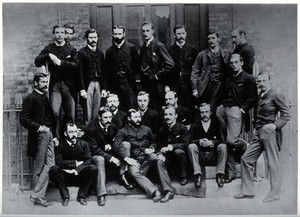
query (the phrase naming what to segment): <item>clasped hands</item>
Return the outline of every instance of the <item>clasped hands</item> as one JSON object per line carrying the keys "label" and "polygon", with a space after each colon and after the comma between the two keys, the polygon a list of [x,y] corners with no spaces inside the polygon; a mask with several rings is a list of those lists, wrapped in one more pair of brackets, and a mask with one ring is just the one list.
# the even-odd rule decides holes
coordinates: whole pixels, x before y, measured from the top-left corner
{"label": "clasped hands", "polygon": [[206,139],[208,138],[202,138],[204,139],[199,139],[199,145],[202,147],[211,147],[211,149],[214,145],[213,141],[211,140]]}
{"label": "clasped hands", "polygon": [[51,53],[49,53],[49,56],[52,61],[54,65],[60,66],[61,64],[61,60],[55,55]]}

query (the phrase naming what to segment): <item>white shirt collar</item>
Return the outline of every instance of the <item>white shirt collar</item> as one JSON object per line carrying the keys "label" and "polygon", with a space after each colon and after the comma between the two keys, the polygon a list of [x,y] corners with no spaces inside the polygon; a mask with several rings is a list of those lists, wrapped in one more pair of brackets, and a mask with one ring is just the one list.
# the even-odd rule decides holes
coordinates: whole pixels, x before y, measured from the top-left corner
{"label": "white shirt collar", "polygon": [[176,40],[176,44],[181,48],[186,44],[185,40],[182,44],[177,41]]}
{"label": "white shirt collar", "polygon": [[124,39],[120,44],[114,43],[118,48],[119,50],[121,48],[125,41]]}
{"label": "white shirt collar", "polygon": [[206,132],[207,132],[211,123],[211,119],[208,120],[210,121],[205,122],[201,121],[202,126],[205,131]]}
{"label": "white shirt collar", "polygon": [[219,46],[217,45],[214,49],[210,48],[209,48],[212,53],[216,53],[219,52]]}
{"label": "white shirt collar", "polygon": [[96,47],[92,48],[94,47],[91,47],[88,43],[87,45],[92,51],[96,51]]}
{"label": "white shirt collar", "polygon": [[113,115],[116,115],[118,111],[118,107],[113,113],[112,111]]}
{"label": "white shirt collar", "polygon": [[66,42],[64,40],[62,44],[58,44],[55,40],[54,42],[56,45],[57,46],[62,47],[60,46],[64,46]]}
{"label": "white shirt collar", "polygon": [[44,93],[40,91],[35,88],[34,89],[38,94],[43,95],[44,95]]}
{"label": "white shirt collar", "polygon": [[142,116],[147,112],[148,108],[147,108],[143,111],[139,109],[141,108],[138,108],[138,109]]}
{"label": "white shirt collar", "polygon": [[74,145],[68,140],[66,140],[70,147],[71,146]]}
{"label": "white shirt collar", "polygon": [[147,48],[154,39],[154,36],[153,36],[147,41],[146,42],[146,46]]}

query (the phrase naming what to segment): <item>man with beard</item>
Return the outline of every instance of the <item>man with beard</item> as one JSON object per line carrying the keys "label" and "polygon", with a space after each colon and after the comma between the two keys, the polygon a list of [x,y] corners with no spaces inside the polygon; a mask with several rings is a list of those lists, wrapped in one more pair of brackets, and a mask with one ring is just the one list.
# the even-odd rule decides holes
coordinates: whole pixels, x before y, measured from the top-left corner
{"label": "man with beard", "polygon": [[78,51],[78,55],[80,63],[80,96],[86,99],[83,108],[85,115],[85,122],[88,123],[92,120],[96,119],[99,111],[101,99],[101,88],[103,88],[104,68],[104,55],[97,46],[97,42],[99,37],[99,35],[95,29],[88,29],[85,33],[85,37],[87,40],[87,46]]}
{"label": "man with beard", "polygon": [[65,31],[65,39],[66,43],[70,44],[72,38],[75,32],[74,27],[67,24],[64,25]]}
{"label": "man with beard", "polygon": [[248,73],[252,75],[253,73],[253,67],[255,60],[254,58],[255,54],[253,47],[247,43],[246,37],[246,33],[243,29],[239,28],[235,28],[231,33],[231,35],[232,41],[235,47],[233,53],[234,54],[240,54],[240,55],[243,59],[244,64],[243,65],[243,70]]}
{"label": "man with beard", "polygon": [[126,119],[126,113],[123,111],[119,109],[119,104],[120,106],[119,99],[118,95],[114,94],[109,94],[106,100],[106,104],[109,108],[112,113],[112,119],[111,123],[115,125],[116,125],[117,129],[119,129],[123,127],[125,123]]}
{"label": "man with beard", "polygon": [[184,106],[188,108],[192,111],[194,110],[194,104],[192,96],[191,75],[192,67],[195,61],[197,54],[197,49],[189,45],[186,41],[187,34],[187,30],[186,26],[182,25],[176,25],[173,29],[173,35],[175,39],[175,43],[169,48],[170,54],[173,59],[175,63],[175,66],[173,70],[173,76],[169,79],[173,79],[170,87],[176,91],[178,95],[179,100],[178,101],[179,104]]}
{"label": "man with beard", "polygon": [[35,59],[35,65],[38,67],[47,66],[50,73],[50,84],[49,88],[50,96],[50,103],[54,113],[56,124],[56,134],[59,138],[60,134],[61,123],[60,110],[62,106],[65,116],[65,120],[75,122],[75,100],[77,92],[78,75],[78,71],[79,63],[76,57],[77,51],[74,47],[69,44],[65,42],[65,28],[61,25],[55,25],[52,32],[53,34],[54,42],[45,47],[41,52]]}
{"label": "man with beard", "polygon": [[93,161],[89,146],[87,142],[77,139],[78,128],[75,124],[69,123],[65,125],[64,134],[66,139],[61,141],[59,146],[57,147],[55,160],[57,165],[51,167],[49,172],[51,179],[56,185],[59,189],[62,199],[62,206],[67,206],[69,202],[70,197],[69,192],[67,186],[79,185],[79,188],[77,196],[77,200],[81,205],[86,206],[87,204],[86,198],[97,177],[97,167],[93,163]]}
{"label": "man with beard", "polygon": [[[253,168],[257,160],[263,151],[265,151],[269,170],[270,179],[270,191],[267,197],[263,199],[263,203],[276,201],[280,199],[282,182],[281,167],[279,156],[279,151],[281,150],[282,142],[282,134],[281,130],[290,119],[289,109],[284,96],[271,88],[270,75],[265,72],[260,72],[257,77],[257,82],[258,86],[261,90],[256,117],[255,130],[253,131],[254,137],[241,159],[241,193],[234,196],[236,199],[253,198],[254,196]],[[277,118],[278,112],[280,114]]]}
{"label": "man with beard", "polygon": [[178,105],[178,100],[177,93],[173,91],[170,91],[165,94],[165,100],[166,106],[171,106],[175,108],[176,109],[177,117],[177,121],[187,126],[188,126],[192,123],[193,119],[191,113],[189,109],[180,105]]}
{"label": "man with beard", "polygon": [[171,162],[177,161],[178,168],[177,170],[179,174],[180,178],[180,184],[185,186],[188,182],[187,178],[186,157],[187,159],[186,153],[190,138],[187,127],[180,123],[176,121],[178,115],[175,108],[171,106],[167,106],[164,110],[164,119],[166,123],[159,130],[157,138],[156,145],[159,151],[159,156],[160,160],[159,163],[162,167],[166,168],[167,165]]}
{"label": "man with beard", "polygon": [[[84,129],[85,134],[85,138],[89,143],[92,156],[95,163],[97,165],[98,171],[97,185],[98,203],[99,206],[105,206],[105,196],[107,192],[105,184],[106,180],[106,173],[105,166],[106,162],[111,163],[118,167],[122,164],[114,155],[113,141],[117,132],[117,127],[111,123],[112,117],[112,113],[108,107],[101,107],[98,113],[98,118],[94,120],[88,125]],[[125,177],[124,170],[124,165],[123,168],[120,167],[121,182],[127,189],[131,189],[134,187],[129,184]]]}
{"label": "man with beard", "polygon": [[149,106],[157,111],[161,111],[164,100],[165,89],[169,89],[169,82],[168,77],[173,76],[170,72],[175,65],[173,60],[164,44],[163,44],[154,38],[154,26],[152,22],[146,21],[141,25],[142,34],[144,41],[143,45],[140,50],[141,68],[141,78],[142,86],[143,90],[150,94],[150,104]]}
{"label": "man with beard", "polygon": [[[155,147],[153,143],[153,135],[150,128],[141,124],[141,116],[140,112],[134,109],[129,109],[127,117],[128,123],[125,127],[118,131],[114,142],[114,146],[119,148],[119,152],[121,157],[128,165],[128,169],[129,173],[143,190],[148,194],[146,195],[152,196],[154,203],[159,201],[163,203],[168,202],[169,200],[174,198],[174,190],[172,186],[168,175],[166,169],[163,164],[158,163],[158,157],[155,153]],[[150,167],[157,165],[157,169],[160,176],[160,181],[162,186],[162,190],[164,193],[163,198],[159,190],[146,176]]]}
{"label": "man with beard", "polygon": [[58,145],[57,137],[53,139],[53,134],[55,137],[55,124],[54,115],[47,97],[45,96],[48,89],[48,79],[47,75],[38,72],[34,77],[34,91],[25,98],[20,117],[20,121],[21,125],[28,129],[28,146],[27,155],[32,156],[33,158],[33,189],[34,187],[33,193],[30,197],[30,200],[36,204],[46,207],[53,204],[45,200],[46,189],[47,189],[49,178],[49,168],[54,165],[54,145]]}
{"label": "man with beard", "polygon": [[141,114],[141,124],[149,127],[152,131],[155,137],[157,134],[160,123],[160,117],[158,112],[148,107],[150,99],[149,94],[144,91],[140,91],[138,94],[137,98],[138,110]]}
{"label": "man with beard", "polygon": [[126,34],[124,26],[118,25],[113,26],[113,45],[107,49],[106,54],[105,60],[106,68],[106,74],[105,78],[106,84],[108,90],[117,94],[120,98],[120,108],[126,111],[131,108],[134,108],[136,105],[136,90],[135,77],[138,72],[139,68],[139,57],[137,49],[134,45],[124,40]]}
{"label": "man with beard", "polygon": [[192,125],[189,131],[191,136],[190,140],[191,142],[188,147],[188,151],[190,160],[193,167],[194,174],[195,180],[195,187],[201,187],[202,181],[206,176],[205,165],[213,165],[217,164],[216,175],[216,181],[219,188],[223,187],[224,183],[225,175],[225,168],[227,157],[227,147],[225,143],[221,143],[221,138],[219,125],[217,120],[211,119],[212,113],[210,105],[203,102],[200,106],[200,121],[198,121]]}
{"label": "man with beard", "polygon": [[257,101],[257,88],[255,78],[251,75],[243,71],[242,67],[243,65],[243,61],[242,57],[238,54],[232,54],[230,60],[230,66],[232,70],[232,75],[227,78],[225,82],[225,89],[223,92],[221,103],[222,103],[217,109],[216,114],[219,120],[221,131],[222,140],[226,143],[228,149],[227,170],[226,172],[227,176],[224,183],[229,183],[236,178],[235,157],[240,158],[247,148],[247,144],[241,139],[239,137],[241,133],[243,125],[245,126],[245,131],[248,132],[250,127],[250,120],[249,113],[250,109],[254,107]]}
{"label": "man with beard", "polygon": [[193,96],[197,98],[198,103],[202,103],[205,102],[211,105],[212,110],[214,114],[216,108],[220,103],[220,98],[223,88],[223,84],[222,86],[224,80],[228,62],[228,56],[225,52],[219,45],[220,37],[219,39],[219,34],[214,31],[209,31],[207,37],[209,48],[200,52],[197,56],[195,61],[191,75],[191,79],[193,92]]}

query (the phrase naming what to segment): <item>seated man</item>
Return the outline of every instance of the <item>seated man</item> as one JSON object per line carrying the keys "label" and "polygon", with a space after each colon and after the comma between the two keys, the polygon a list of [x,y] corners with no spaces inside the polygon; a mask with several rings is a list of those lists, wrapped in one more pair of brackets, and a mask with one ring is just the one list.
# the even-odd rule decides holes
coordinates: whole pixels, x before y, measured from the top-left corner
{"label": "seated man", "polygon": [[122,157],[129,167],[128,169],[129,173],[135,180],[138,184],[148,195],[152,196],[154,203],[159,201],[163,203],[167,202],[174,197],[174,191],[168,176],[160,176],[160,180],[162,185],[162,189],[165,194],[163,198],[158,188],[146,177],[148,171],[151,166],[157,166],[158,172],[160,174],[167,174],[165,167],[158,163],[158,156],[154,153],[155,149],[153,144],[153,135],[150,128],[141,124],[141,117],[140,112],[134,109],[129,109],[127,118],[128,122],[125,127],[118,131],[114,142],[114,146],[119,148],[119,152]]}
{"label": "seated man", "polygon": [[79,190],[77,196],[77,200],[81,205],[86,206],[87,204],[86,198],[97,176],[97,168],[92,161],[92,157],[88,143],[84,141],[77,139],[78,130],[76,125],[71,123],[65,124],[64,134],[66,139],[61,141],[56,151],[56,165],[51,167],[49,174],[52,181],[58,186],[62,199],[62,205],[67,206],[69,202],[70,195],[67,186],[75,185],[79,185]]}
{"label": "seated man", "polygon": [[220,130],[217,120],[211,119],[212,113],[210,104],[205,103],[200,104],[200,120],[191,126],[190,133],[191,139],[191,143],[188,148],[189,157],[191,161],[193,168],[195,179],[195,187],[201,187],[202,181],[205,176],[205,164],[213,164],[217,163],[216,176],[216,181],[219,188],[223,187],[224,183],[225,175],[225,168],[227,157],[227,149],[226,144],[221,143],[221,139]]}
{"label": "seated man", "polygon": [[187,127],[180,123],[176,121],[177,117],[177,113],[175,107],[169,106],[164,109],[164,119],[166,124],[161,127],[158,133],[157,140],[157,146],[160,151],[162,161],[164,165],[172,161],[176,160],[178,164],[178,171],[181,179],[180,184],[185,186],[188,182],[187,177],[186,162],[187,154],[186,154],[190,136],[189,135]]}
{"label": "seated man", "polygon": [[[115,164],[116,166],[120,166],[121,162],[117,158],[113,156],[113,148],[112,146],[113,140],[117,132],[117,129],[115,125],[111,124],[112,114],[108,107],[101,107],[98,113],[98,118],[94,120],[88,125],[84,129],[85,134],[85,138],[89,143],[94,162],[96,163],[98,170],[97,188],[98,204],[100,206],[105,206],[105,196],[107,193],[105,185],[106,179],[105,165],[105,161],[111,163]],[[125,178],[124,172],[120,171],[122,178],[122,182],[125,187],[132,190],[133,186],[131,184],[130,186]]]}

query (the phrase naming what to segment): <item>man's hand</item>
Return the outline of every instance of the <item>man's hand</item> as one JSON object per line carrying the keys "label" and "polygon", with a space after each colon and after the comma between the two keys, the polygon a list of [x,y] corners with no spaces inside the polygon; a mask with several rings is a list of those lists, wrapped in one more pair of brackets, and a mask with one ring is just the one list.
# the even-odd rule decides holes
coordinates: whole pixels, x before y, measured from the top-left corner
{"label": "man's hand", "polygon": [[138,168],[139,168],[140,165],[139,164],[135,159],[128,157],[127,157],[124,159],[127,163],[128,164],[132,166],[134,166]]}
{"label": "man's hand", "polygon": [[161,150],[162,153],[167,153],[165,152],[173,151],[173,146],[169,144],[168,145],[167,147],[163,147]]}
{"label": "man's hand", "polygon": [[272,132],[278,127],[274,124],[267,124],[263,126],[262,129],[266,131],[268,133]]}
{"label": "man's hand", "polygon": [[154,151],[154,148],[146,148],[145,151],[146,154],[150,154],[154,153],[155,149]]}
{"label": "man's hand", "polygon": [[84,90],[80,90],[80,96],[85,99],[87,99],[87,92]]}
{"label": "man's hand", "polygon": [[164,155],[160,154],[158,155],[158,159],[164,162],[166,159],[166,157]]}
{"label": "man's hand", "polygon": [[110,92],[104,89],[101,91],[101,98],[107,98],[110,93]]}
{"label": "man's hand", "polygon": [[193,92],[193,96],[197,98],[199,98],[199,94],[197,90],[194,90]]}
{"label": "man's hand", "polygon": [[49,53],[49,56],[52,61],[54,65],[58,65],[59,67],[61,65],[61,61],[58,57],[57,59],[57,56],[51,53]]}
{"label": "man's hand", "polygon": [[202,138],[204,139],[200,139],[199,142],[200,146],[205,147],[213,147],[213,142],[212,141],[207,139],[208,138]]}
{"label": "man's hand", "polygon": [[50,132],[50,128],[47,127],[43,125],[41,125],[38,130],[38,132],[46,132],[46,133]]}
{"label": "man's hand", "polygon": [[106,144],[105,147],[105,151],[110,151],[112,148],[110,144]]}
{"label": "man's hand", "polygon": [[169,86],[165,86],[165,93],[168,93],[170,91],[170,87]]}
{"label": "man's hand", "polygon": [[64,171],[70,174],[74,174],[75,176],[79,174],[78,173],[75,169],[69,170],[71,169],[64,169]]}
{"label": "man's hand", "polygon": [[76,161],[76,167],[79,167],[82,163],[83,165],[83,161]]}
{"label": "man's hand", "polygon": [[59,142],[57,138],[54,138],[53,141],[55,147],[57,147],[59,144]]}
{"label": "man's hand", "polygon": [[120,160],[114,157],[112,157],[110,161],[116,165],[116,166],[120,166],[121,164]]}

